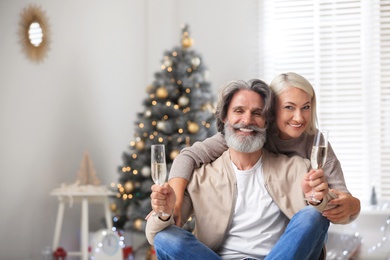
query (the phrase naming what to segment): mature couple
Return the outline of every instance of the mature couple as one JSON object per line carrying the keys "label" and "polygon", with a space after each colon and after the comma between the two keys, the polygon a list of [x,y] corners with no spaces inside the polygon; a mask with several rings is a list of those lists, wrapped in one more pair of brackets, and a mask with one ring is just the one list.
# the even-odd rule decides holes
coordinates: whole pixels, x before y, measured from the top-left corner
{"label": "mature couple", "polygon": [[[328,163],[321,170],[312,170],[308,161],[314,133],[316,129],[315,98],[314,90],[307,80],[295,73],[279,74],[268,87],[262,80],[240,81],[231,81],[220,89],[216,113],[219,134],[184,150],[175,160],[171,169],[169,183],[163,186],[153,185],[151,197],[153,210],[166,212],[168,216],[148,217],[146,233],[149,242],[155,246],[158,259],[319,259],[323,250],[330,221],[334,223],[347,223],[356,218],[360,210],[360,201],[352,196],[347,190],[339,162],[330,147],[328,154]],[[195,236],[179,227],[193,214],[196,218]],[[304,198],[309,197],[314,188],[316,198],[322,202],[307,204]]]}

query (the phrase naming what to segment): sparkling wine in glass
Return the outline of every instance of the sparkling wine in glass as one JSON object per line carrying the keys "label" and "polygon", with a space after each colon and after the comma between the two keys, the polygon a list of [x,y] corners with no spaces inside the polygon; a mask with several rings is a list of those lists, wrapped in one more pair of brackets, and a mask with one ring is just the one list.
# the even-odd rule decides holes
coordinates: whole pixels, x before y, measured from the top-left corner
{"label": "sparkling wine in glass", "polygon": [[[165,153],[165,146],[162,144],[158,144],[154,145],[151,145],[151,175],[153,180],[155,184],[162,186],[165,183],[167,176],[166,158]],[[169,216],[169,214],[167,214],[162,211],[159,212],[154,215],[163,216]]]}
{"label": "sparkling wine in glass", "polygon": [[[326,161],[327,156],[328,144],[328,135],[329,131],[325,130],[322,130],[318,129],[314,137],[314,140],[311,155],[311,165],[313,169],[319,169],[323,167]],[[310,198],[306,198],[306,200],[318,203],[320,203],[320,201],[315,198],[315,191],[313,187],[313,189]]]}

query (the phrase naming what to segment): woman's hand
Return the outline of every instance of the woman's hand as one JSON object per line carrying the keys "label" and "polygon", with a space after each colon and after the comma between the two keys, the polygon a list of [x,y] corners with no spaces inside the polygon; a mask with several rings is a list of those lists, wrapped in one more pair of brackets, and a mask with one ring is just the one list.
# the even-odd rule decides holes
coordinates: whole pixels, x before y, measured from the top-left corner
{"label": "woman's hand", "polygon": [[164,183],[164,185],[162,186],[155,184],[151,187],[152,192],[150,196],[151,198],[151,202],[152,208],[154,212],[161,212],[161,211],[168,214],[168,216],[160,216],[161,220],[165,220],[169,219],[173,212],[176,200],[175,192],[172,188],[168,183]]}
{"label": "woman's hand", "polygon": [[328,186],[323,170],[321,169],[313,170],[313,169],[306,173],[302,181],[301,186],[306,198],[310,198],[314,191],[314,197],[319,200],[321,200],[327,195],[329,191]]}
{"label": "woman's hand", "polygon": [[329,221],[337,223],[344,219],[349,218],[352,216],[357,215],[360,211],[361,206],[360,204],[360,200],[354,197],[350,194],[343,192],[337,190],[331,189],[331,191],[337,194],[338,196],[339,197],[330,201],[329,200],[329,204],[337,205],[338,206],[334,208],[323,212],[323,216],[325,216]]}

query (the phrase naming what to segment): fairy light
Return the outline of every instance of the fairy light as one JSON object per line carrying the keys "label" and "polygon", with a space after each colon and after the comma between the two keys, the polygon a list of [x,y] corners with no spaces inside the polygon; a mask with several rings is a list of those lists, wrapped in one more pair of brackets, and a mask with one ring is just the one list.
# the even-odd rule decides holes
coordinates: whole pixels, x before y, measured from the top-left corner
{"label": "fairy light", "polygon": [[140,129],[144,128],[144,124],[142,123],[140,123],[139,126],[139,128],[142,128]]}
{"label": "fairy light", "polygon": [[154,107],[157,103],[157,101],[153,100],[152,103],[152,104]]}
{"label": "fairy light", "polygon": [[186,88],[185,91],[187,94],[191,92],[192,91],[188,88]]}

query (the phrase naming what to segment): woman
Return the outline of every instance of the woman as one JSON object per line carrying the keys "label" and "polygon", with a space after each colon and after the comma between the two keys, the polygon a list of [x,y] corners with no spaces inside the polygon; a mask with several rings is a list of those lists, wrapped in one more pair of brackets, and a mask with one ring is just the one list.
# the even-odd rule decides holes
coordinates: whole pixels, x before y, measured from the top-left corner
{"label": "woman", "polygon": [[[275,93],[276,98],[275,103],[275,121],[272,126],[268,128],[267,137],[265,148],[272,152],[285,154],[289,156],[296,155],[310,159],[312,145],[317,122],[316,109],[316,99],[314,90],[311,84],[303,77],[290,71],[289,73],[281,74],[274,78],[270,85],[271,90]],[[169,183],[175,191],[177,198],[175,208],[175,223],[178,224],[181,222],[180,210],[182,203],[184,191],[193,171],[194,167],[198,167],[203,163],[208,163],[213,161],[223,153],[227,148],[223,135],[219,133],[201,142],[196,142],[193,146],[183,149],[181,153],[176,157],[170,171]],[[330,144],[329,144],[327,157],[327,161],[323,168],[330,189],[339,196],[330,202],[338,206],[323,213],[332,223],[341,223],[345,224],[355,220],[360,211],[360,201],[351,195],[346,186],[341,166]]]}

